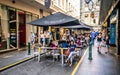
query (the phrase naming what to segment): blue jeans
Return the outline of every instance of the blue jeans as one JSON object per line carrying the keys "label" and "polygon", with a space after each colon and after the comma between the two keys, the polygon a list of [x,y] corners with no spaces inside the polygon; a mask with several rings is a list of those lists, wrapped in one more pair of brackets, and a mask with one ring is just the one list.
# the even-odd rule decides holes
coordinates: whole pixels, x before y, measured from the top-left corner
{"label": "blue jeans", "polygon": [[91,38],[92,45],[94,45],[94,38]]}

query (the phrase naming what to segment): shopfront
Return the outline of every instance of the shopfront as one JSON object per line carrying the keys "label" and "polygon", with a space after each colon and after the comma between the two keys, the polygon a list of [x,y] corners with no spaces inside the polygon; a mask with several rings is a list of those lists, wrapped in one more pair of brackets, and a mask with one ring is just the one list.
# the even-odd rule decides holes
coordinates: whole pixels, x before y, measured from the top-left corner
{"label": "shopfront", "polygon": [[27,44],[29,40],[30,34],[30,32],[34,32],[36,35],[37,37],[38,33],[38,29],[40,29],[36,26],[28,25],[27,23],[37,19],[39,18],[39,15],[32,13],[22,10],[12,7],[1,4],[0,5],[0,50],[2,50],[12,48],[18,48],[25,47]]}
{"label": "shopfront", "polygon": [[118,53],[116,54],[120,55],[120,8],[119,6],[118,13]]}
{"label": "shopfront", "polygon": [[120,55],[120,23],[119,18],[120,20],[120,14],[119,16],[120,12],[120,11],[117,7],[115,10],[114,9],[110,17],[110,45],[115,48],[116,52],[115,50],[116,54],[115,52],[116,55]]}
{"label": "shopfront", "polygon": [[7,38],[9,37],[8,32],[8,15],[7,10],[8,12],[7,7],[4,6],[0,4],[0,50],[3,49],[7,49],[8,48],[7,43],[8,43],[8,39]]}
{"label": "shopfront", "polygon": [[117,39],[116,34],[117,21],[117,10],[118,9],[114,10],[110,17],[110,42],[111,46],[117,46],[116,39]]}

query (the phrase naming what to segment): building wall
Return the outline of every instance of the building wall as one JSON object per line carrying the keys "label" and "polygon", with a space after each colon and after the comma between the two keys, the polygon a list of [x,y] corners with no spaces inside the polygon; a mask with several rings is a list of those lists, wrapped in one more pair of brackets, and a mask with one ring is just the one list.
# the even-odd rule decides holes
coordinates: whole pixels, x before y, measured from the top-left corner
{"label": "building wall", "polygon": [[[81,11],[80,9],[81,15],[81,21],[85,23],[85,24],[89,24],[88,25],[97,27],[99,24],[99,15],[100,5],[99,4],[101,3],[97,2],[98,3],[94,4],[93,9],[94,10],[90,11],[88,8],[88,4],[86,4],[84,0],[81,0]],[[91,12],[93,11],[94,11],[94,18],[91,17]]]}
{"label": "building wall", "polygon": [[[16,20],[17,24],[16,22],[17,29],[16,27],[17,31],[17,41],[19,41],[19,35],[18,32],[19,34],[18,28],[19,30],[19,22],[18,15],[18,11],[20,11],[24,13],[25,13],[26,27],[26,46],[27,44],[30,40],[30,32],[33,32],[38,34],[39,36],[40,31],[43,31],[43,27],[38,27],[38,28],[35,26],[29,25],[28,22],[30,22],[39,18],[42,18],[43,16],[47,16],[51,14],[51,13],[58,12],[58,11],[66,14],[70,14],[72,16],[77,16],[75,15],[78,9],[77,10],[73,4],[68,1],[70,0],[51,0],[51,5],[50,9],[46,9],[44,6],[44,0],[40,1],[42,0],[33,0],[33,3],[30,3],[32,1],[28,0],[15,0],[15,3],[12,2],[12,0],[0,0],[0,5],[7,7],[13,8],[16,10],[17,18]],[[2,25],[1,23],[2,29],[3,30],[2,33],[3,33],[5,38],[7,41],[7,46],[9,46],[9,36],[10,38],[9,34],[10,36],[9,31],[8,15],[9,17],[8,13],[7,15],[8,11],[7,8],[4,8],[4,12],[3,9],[0,9],[0,15],[2,22],[1,20]],[[19,48],[19,42],[17,44],[17,48]],[[44,11],[41,14],[40,9]],[[35,4],[34,3],[37,3],[37,5]],[[74,3],[76,2],[74,1],[73,1]],[[4,14],[5,13],[7,14]]]}
{"label": "building wall", "polygon": [[21,0],[16,0],[16,3],[13,4],[11,0],[0,0],[0,3],[6,5],[16,8],[22,10],[26,10],[24,11],[30,12],[35,14],[40,15],[39,10],[39,8],[33,7],[32,7],[29,5],[25,3],[20,1]]}
{"label": "building wall", "polygon": [[[2,28],[2,34],[4,35],[5,39],[7,42],[8,43],[9,43],[9,39],[8,41],[9,37],[9,31],[8,16],[9,16],[7,12],[8,12],[7,7],[10,7],[15,8],[17,12],[20,11],[25,13],[26,20],[26,45],[30,40],[30,32],[33,32],[37,33],[37,28],[38,27],[34,26],[27,24],[27,23],[32,21],[33,20],[38,19],[41,14],[40,15],[39,8],[33,7],[30,5],[20,1],[17,1],[14,3],[13,4],[11,0],[0,0],[0,4],[2,5],[2,9],[0,9],[1,22]],[[19,41],[18,43],[19,39],[19,34],[18,36],[19,31],[17,30],[17,48],[19,47]],[[16,22],[17,26],[18,27],[19,25],[19,21],[17,16]],[[46,14],[47,13],[43,14],[46,15]],[[16,29],[19,29],[17,27]],[[9,44],[6,45],[8,46]],[[6,47],[9,48],[11,47]]]}

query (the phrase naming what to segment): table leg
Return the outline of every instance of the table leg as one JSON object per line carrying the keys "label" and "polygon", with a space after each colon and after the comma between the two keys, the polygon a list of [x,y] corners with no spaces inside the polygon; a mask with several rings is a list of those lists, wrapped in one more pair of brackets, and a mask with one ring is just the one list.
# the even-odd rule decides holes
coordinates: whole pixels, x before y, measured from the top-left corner
{"label": "table leg", "polygon": [[64,58],[63,53],[63,49],[61,49],[62,61],[62,66],[64,63]]}
{"label": "table leg", "polygon": [[38,57],[38,62],[40,62],[40,61],[41,56],[39,52]]}
{"label": "table leg", "polygon": [[38,48],[38,53],[39,51],[38,56],[38,62],[40,62],[41,54],[40,56],[41,52],[41,48]]}

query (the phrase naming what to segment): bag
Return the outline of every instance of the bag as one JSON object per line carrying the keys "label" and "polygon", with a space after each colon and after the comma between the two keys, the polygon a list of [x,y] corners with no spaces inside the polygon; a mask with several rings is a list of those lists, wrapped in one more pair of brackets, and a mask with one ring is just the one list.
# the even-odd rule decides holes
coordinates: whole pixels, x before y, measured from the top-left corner
{"label": "bag", "polygon": [[66,52],[65,50],[65,55],[68,56],[69,56],[70,52],[68,49]]}

